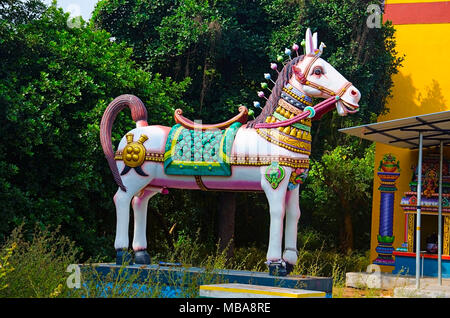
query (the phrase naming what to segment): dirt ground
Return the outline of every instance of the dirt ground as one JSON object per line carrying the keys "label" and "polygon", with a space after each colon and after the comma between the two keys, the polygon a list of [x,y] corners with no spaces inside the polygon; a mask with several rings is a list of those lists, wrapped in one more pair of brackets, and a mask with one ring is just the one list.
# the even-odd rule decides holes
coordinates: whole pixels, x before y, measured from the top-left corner
{"label": "dirt ground", "polygon": [[348,287],[333,287],[333,298],[378,298],[393,297],[393,290],[368,289],[368,288],[364,289],[360,289]]}

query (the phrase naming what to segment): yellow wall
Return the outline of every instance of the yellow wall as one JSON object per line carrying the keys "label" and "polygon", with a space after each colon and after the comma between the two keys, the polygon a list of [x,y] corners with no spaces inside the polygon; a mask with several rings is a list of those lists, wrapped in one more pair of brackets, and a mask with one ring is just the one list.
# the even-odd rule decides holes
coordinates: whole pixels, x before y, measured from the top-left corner
{"label": "yellow wall", "polygon": [[[405,55],[405,59],[399,73],[393,77],[394,83],[393,96],[388,102],[389,113],[378,118],[378,122],[424,114],[450,110],[450,24],[412,24],[408,25],[395,25],[396,33],[397,50],[399,55]],[[409,191],[409,185],[412,175],[411,166],[417,162],[417,151],[412,151],[377,143],[375,158],[375,168],[377,167],[384,154],[391,153],[395,155],[400,162],[401,174],[397,182],[398,190],[395,194],[394,217],[394,248],[399,247],[404,241],[405,216],[400,206],[400,201],[404,191]],[[375,250],[377,243],[377,235],[379,230],[380,194],[378,188],[380,184],[376,168],[374,172],[374,182],[371,239],[371,262],[378,256]],[[386,3],[409,3],[415,1],[399,0],[393,0]],[[381,267],[387,271],[391,271],[393,267]],[[421,0],[420,2],[438,2]]]}
{"label": "yellow wall", "polygon": [[417,115],[448,110],[450,98],[450,24],[422,24],[418,25],[399,25],[395,26],[396,31],[395,35],[397,44],[397,50],[400,56],[404,55],[405,59],[399,73],[393,76],[394,85],[393,92],[393,97],[388,102],[387,106],[390,110],[389,114],[379,117],[379,121],[383,121]]}

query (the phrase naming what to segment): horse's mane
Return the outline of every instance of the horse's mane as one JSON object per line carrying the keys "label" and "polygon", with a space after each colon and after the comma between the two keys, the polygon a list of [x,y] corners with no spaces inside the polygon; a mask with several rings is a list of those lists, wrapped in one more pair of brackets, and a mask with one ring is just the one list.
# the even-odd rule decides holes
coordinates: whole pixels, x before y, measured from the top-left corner
{"label": "horse's mane", "polygon": [[266,102],[264,107],[259,115],[253,120],[247,123],[247,128],[253,128],[256,124],[260,123],[264,123],[267,117],[273,114],[278,105],[278,102],[281,95],[282,89],[285,85],[290,79],[292,75],[292,66],[303,60],[304,55],[296,57],[287,63],[283,68],[279,74],[271,93]]}

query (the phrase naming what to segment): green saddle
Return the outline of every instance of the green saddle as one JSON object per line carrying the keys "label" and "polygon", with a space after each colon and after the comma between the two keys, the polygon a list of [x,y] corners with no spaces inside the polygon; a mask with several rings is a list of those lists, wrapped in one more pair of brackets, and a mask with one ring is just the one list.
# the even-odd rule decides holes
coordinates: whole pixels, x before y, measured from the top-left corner
{"label": "green saddle", "polygon": [[231,167],[229,160],[234,139],[238,130],[243,125],[237,121],[224,130],[217,129],[197,130],[191,130],[179,124],[172,127],[166,143],[164,159],[164,168],[167,175],[217,176],[231,176]]}

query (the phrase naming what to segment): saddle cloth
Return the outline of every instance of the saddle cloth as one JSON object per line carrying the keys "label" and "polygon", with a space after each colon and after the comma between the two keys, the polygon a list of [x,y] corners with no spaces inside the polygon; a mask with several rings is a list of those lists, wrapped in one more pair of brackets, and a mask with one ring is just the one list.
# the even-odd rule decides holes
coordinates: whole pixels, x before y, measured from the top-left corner
{"label": "saddle cloth", "polygon": [[166,143],[164,159],[164,167],[166,175],[182,175],[205,176],[231,176],[231,170],[230,157],[234,139],[238,130],[243,125],[237,121],[227,128],[222,130],[217,129],[197,130],[192,130],[178,124],[172,127]]}

